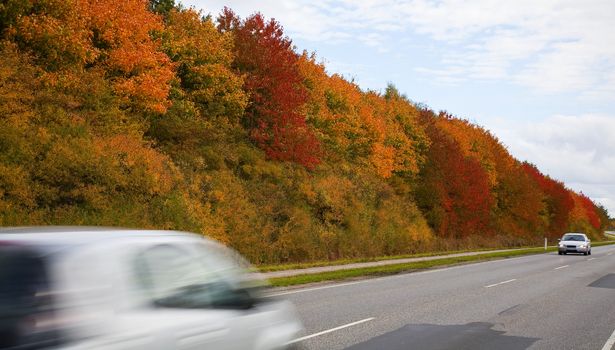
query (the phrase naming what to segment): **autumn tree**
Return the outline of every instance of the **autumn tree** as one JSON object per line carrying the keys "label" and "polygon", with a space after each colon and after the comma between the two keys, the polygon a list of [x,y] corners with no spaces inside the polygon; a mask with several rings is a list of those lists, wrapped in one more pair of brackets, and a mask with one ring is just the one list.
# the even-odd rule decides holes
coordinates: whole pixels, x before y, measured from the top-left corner
{"label": "autumn tree", "polygon": [[534,165],[527,163],[523,163],[523,168],[536,182],[545,195],[544,201],[546,206],[548,221],[548,233],[550,237],[559,237],[566,231],[569,224],[569,215],[574,206],[574,201],[570,194],[569,190],[565,187],[563,183],[554,180],[542,174]]}
{"label": "autumn tree", "polygon": [[232,52],[233,42],[231,35],[219,33],[211,20],[192,9],[173,9],[167,15],[165,30],[161,34],[162,48],[176,67],[176,79],[171,91],[172,105],[166,114],[153,118],[149,134],[175,156],[182,155],[183,159],[202,156],[198,154],[201,147],[208,144],[219,142],[239,128],[247,102],[246,93],[242,90],[243,80],[231,67],[233,56]]}
{"label": "autumn tree", "polygon": [[250,97],[250,103],[246,111],[244,122],[250,131],[253,139],[272,159],[297,162],[308,168],[314,168],[320,161],[320,144],[313,131],[306,122],[302,109],[307,100],[307,95],[298,70],[298,57],[293,49],[291,40],[283,34],[283,27],[273,19],[268,21],[259,13],[242,20],[226,7],[218,19],[218,29],[223,33],[231,32],[234,37],[234,66],[240,73],[245,75],[245,82],[244,86]]}
{"label": "autumn tree", "polygon": [[175,0],[149,0],[149,10],[155,13],[165,16],[167,16],[172,10],[176,8]]}
{"label": "autumn tree", "polygon": [[55,83],[61,78],[71,77],[66,70],[73,69],[94,69],[102,71],[113,84],[114,91],[122,99],[124,108],[135,108],[156,112],[164,112],[169,105],[168,97],[170,82],[174,75],[173,66],[168,58],[160,49],[160,42],[152,38],[151,34],[162,30],[163,26],[160,17],[149,11],[146,0],[130,0],[118,2],[107,0],[37,0],[18,6],[9,4],[5,9],[12,17],[4,21],[8,38],[19,46],[22,51],[33,55],[38,64],[42,64],[49,73],[54,72],[58,74],[48,74],[50,83]]}
{"label": "autumn tree", "polygon": [[601,224],[601,229],[603,230],[607,230],[609,229],[611,220],[608,211],[603,205],[599,204],[597,205],[596,206],[596,212],[600,220]]}
{"label": "autumn tree", "polygon": [[426,126],[426,130],[431,142],[426,162],[421,171],[416,190],[416,199],[428,221],[439,237],[452,238],[462,238],[474,235],[488,235],[492,233],[490,225],[490,214],[494,201],[490,191],[488,178],[487,174],[477,161],[469,157],[464,156],[458,144],[442,130],[436,126],[433,113],[423,109],[421,117]]}

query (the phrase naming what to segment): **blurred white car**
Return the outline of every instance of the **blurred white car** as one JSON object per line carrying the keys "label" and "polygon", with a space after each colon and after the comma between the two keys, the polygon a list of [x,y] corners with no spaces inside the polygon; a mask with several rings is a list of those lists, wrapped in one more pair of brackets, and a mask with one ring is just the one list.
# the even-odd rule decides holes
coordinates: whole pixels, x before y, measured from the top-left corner
{"label": "blurred white car", "polygon": [[105,349],[180,350],[227,349],[283,349],[302,329],[292,305],[288,302],[264,297],[259,293],[265,283],[249,272],[247,263],[235,252],[213,241],[191,234],[169,231],[144,231],[101,228],[48,227],[0,229],[0,349]]}
{"label": "blurred white car", "polygon": [[559,238],[558,251],[559,255],[570,253],[582,253],[585,255],[591,255],[591,241],[585,234],[581,233],[566,233],[560,240]]}

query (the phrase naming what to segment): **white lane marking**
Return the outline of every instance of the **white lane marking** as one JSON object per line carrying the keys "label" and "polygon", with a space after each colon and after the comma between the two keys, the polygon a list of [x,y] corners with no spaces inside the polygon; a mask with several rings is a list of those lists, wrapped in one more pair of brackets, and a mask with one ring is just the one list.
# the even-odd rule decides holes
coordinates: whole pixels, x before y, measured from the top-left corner
{"label": "white lane marking", "polygon": [[285,344],[288,345],[306,340],[312,338],[333,332],[346,328],[353,326],[370,321],[376,318],[372,317],[347,324],[330,329],[326,330],[316,333],[299,338],[293,340]]}
{"label": "white lane marking", "polygon": [[591,261],[597,259],[595,258],[591,258],[587,259],[587,261]]}
{"label": "white lane marking", "polygon": [[516,279],[512,279],[510,280],[509,280],[493,284],[485,286],[485,288],[489,288],[500,285],[508,283],[515,281],[516,281]]}
{"label": "white lane marking", "polygon": [[611,350],[615,344],[615,329],[605,344],[601,350]]}
{"label": "white lane marking", "polygon": [[553,270],[556,270],[564,268],[569,267],[569,265],[565,265],[558,267]]}
{"label": "white lane marking", "polygon": [[337,284],[330,285],[326,286],[310,288],[294,290],[282,292],[271,294],[266,295],[266,297],[273,297],[299,293],[308,292],[325,289],[340,287],[362,283],[365,281],[356,281],[358,282],[353,282]]}

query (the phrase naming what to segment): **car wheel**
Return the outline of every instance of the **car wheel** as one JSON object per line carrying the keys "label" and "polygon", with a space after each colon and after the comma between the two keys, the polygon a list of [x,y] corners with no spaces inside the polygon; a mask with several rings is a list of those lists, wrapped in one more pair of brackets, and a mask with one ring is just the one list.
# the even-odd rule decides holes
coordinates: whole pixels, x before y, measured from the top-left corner
{"label": "car wheel", "polygon": [[588,253],[588,255],[591,255],[591,248]]}
{"label": "car wheel", "polygon": [[586,257],[588,254],[587,250],[586,252],[583,253]]}
{"label": "car wheel", "polygon": [[564,254],[560,251],[559,253],[558,251],[558,255],[560,255]]}

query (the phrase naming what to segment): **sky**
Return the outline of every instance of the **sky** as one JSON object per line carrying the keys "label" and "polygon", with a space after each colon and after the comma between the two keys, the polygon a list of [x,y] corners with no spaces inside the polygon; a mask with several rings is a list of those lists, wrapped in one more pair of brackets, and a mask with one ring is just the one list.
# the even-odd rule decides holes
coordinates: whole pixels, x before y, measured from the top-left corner
{"label": "sky", "polygon": [[536,164],[540,170],[606,207],[615,218],[615,0],[560,1],[556,0],[361,0],[262,0],[258,1],[180,0],[184,6],[194,7],[215,18],[226,5],[243,18],[257,12],[279,21],[299,52],[305,50],[316,55],[326,65],[328,73],[338,73],[358,83],[361,88],[382,91],[391,82],[412,101],[425,104],[437,111],[444,110],[491,130],[516,158]]}

